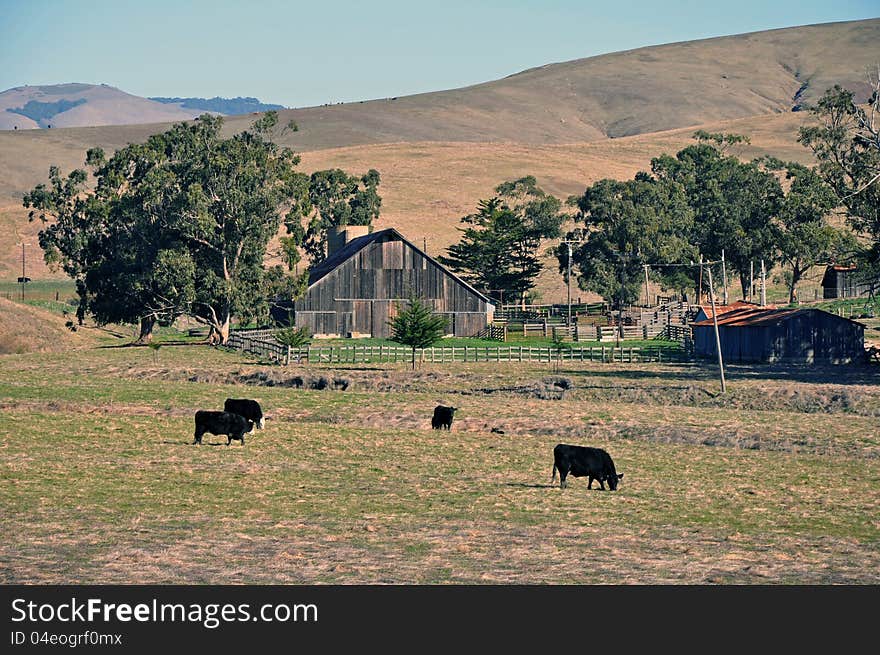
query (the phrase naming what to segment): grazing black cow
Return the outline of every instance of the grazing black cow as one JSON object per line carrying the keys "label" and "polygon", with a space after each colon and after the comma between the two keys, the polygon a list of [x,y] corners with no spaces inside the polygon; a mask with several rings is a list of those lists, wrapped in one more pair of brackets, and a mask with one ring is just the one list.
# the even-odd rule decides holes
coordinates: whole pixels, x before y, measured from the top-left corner
{"label": "grazing black cow", "polygon": [[445,429],[450,430],[454,414],[457,409],[458,408],[439,405],[435,407],[431,423],[433,429]]}
{"label": "grazing black cow", "polygon": [[257,401],[249,399],[237,399],[227,398],[224,405],[224,411],[238,414],[253,422],[257,429],[264,429],[264,418],[260,404]]}
{"label": "grazing black cow", "polygon": [[551,482],[555,480],[557,468],[560,475],[560,488],[567,487],[566,478],[569,473],[574,477],[588,476],[588,489],[590,489],[594,479],[598,480],[601,490],[605,489],[604,483],[608,482],[610,490],[615,491],[624,474],[617,474],[614,464],[610,456],[605,450],[598,448],[573,445],[559,444],[554,448],[554,462]]}
{"label": "grazing black cow", "polygon": [[193,445],[202,443],[202,436],[207,432],[216,435],[227,435],[227,447],[235,439],[245,443],[244,434],[253,431],[254,423],[235,413],[220,411],[198,410],[195,415],[195,432]]}

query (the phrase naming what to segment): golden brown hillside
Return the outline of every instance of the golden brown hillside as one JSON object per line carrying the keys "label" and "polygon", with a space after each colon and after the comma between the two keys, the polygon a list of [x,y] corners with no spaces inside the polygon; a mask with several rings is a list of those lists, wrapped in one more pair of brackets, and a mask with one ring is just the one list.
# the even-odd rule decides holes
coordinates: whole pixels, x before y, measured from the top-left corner
{"label": "golden brown hillside", "polygon": [[[880,18],[790,28],[643,48],[544,66],[472,87],[396,98],[281,111],[283,120],[296,119],[301,131],[288,134],[280,140],[300,151],[368,144],[407,142],[503,142],[537,144],[562,144],[649,133],[731,119],[790,112],[794,106],[814,100],[836,82],[864,97],[868,93],[867,72],[880,62]],[[164,124],[0,132],[0,199],[21,192],[43,178],[52,162],[66,169],[80,164],[87,148],[100,145],[109,151],[164,129]],[[226,130],[231,133],[249,126],[253,115],[226,118]]]}
{"label": "golden brown hillside", "polygon": [[[532,146],[520,144],[460,143],[396,143],[321,150],[303,154],[302,169],[307,172],[336,166],[357,174],[376,167],[383,175],[380,190],[383,200],[382,213],[376,227],[396,227],[420,246],[426,239],[428,253],[436,255],[458,239],[459,218],[473,210],[478,200],[490,196],[494,187],[502,181],[530,174],[536,176],[543,189],[562,198],[581,192],[592,182],[607,177],[626,179],[649,166],[651,158],[663,153],[674,153],[691,142],[695,126],[661,133],[575,144]],[[808,162],[811,154],[796,141],[798,128],[810,115],[799,112],[712,123],[701,127],[711,131],[726,131],[751,135],[752,145],[739,149],[738,154],[747,159],[765,154]],[[22,240],[35,244],[39,223],[27,223],[27,212],[11,199],[0,207],[0,258],[0,279],[13,279],[19,274],[20,260],[14,245]],[[540,285],[547,300],[558,300],[565,296],[561,278],[553,269],[544,272]],[[28,271],[35,278],[55,277],[37,256],[29,260]]]}
{"label": "golden brown hillside", "polygon": [[282,117],[296,119],[302,130],[295,142],[304,150],[353,144],[404,141],[502,141],[537,144],[578,142],[654,132],[714,121],[791,111],[794,106],[815,100],[835,82],[855,91],[862,100],[869,94],[866,71],[874,69],[880,56],[880,18],[782,29],[644,48],[544,66],[472,87],[404,97],[282,112]]}
{"label": "golden brown hillside", "polygon": [[0,355],[30,352],[60,352],[83,346],[93,345],[95,341],[94,335],[81,331],[74,333],[65,327],[66,318],[35,307],[22,304],[0,297]]}

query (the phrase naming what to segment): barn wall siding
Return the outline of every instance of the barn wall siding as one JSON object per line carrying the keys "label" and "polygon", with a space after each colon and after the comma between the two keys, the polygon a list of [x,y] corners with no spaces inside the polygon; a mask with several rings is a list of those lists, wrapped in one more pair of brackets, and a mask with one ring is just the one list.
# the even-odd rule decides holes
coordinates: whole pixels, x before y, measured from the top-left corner
{"label": "barn wall siding", "polygon": [[449,333],[458,336],[474,336],[488,324],[490,307],[488,303],[444,269],[405,242],[389,237],[384,240],[370,243],[311,286],[304,297],[295,303],[296,326],[306,325],[314,334],[324,336],[336,335],[371,336],[385,339],[391,334],[387,322],[394,313],[396,303],[405,303],[413,292],[427,302],[434,311],[449,317]]}
{"label": "barn wall siding", "polygon": [[[734,326],[718,325],[723,357],[726,362],[821,364],[842,364],[859,361],[864,357],[864,326],[820,310],[814,310],[785,319],[775,324],[744,325]],[[693,327],[695,351],[698,357],[717,357],[713,325]]]}

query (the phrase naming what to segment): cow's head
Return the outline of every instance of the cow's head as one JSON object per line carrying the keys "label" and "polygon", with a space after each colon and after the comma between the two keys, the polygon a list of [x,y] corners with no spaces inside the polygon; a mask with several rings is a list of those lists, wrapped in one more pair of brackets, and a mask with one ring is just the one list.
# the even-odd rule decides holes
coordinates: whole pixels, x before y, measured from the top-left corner
{"label": "cow's head", "polygon": [[608,484],[611,491],[615,491],[619,485],[619,481],[623,478],[624,474],[620,473],[621,474],[610,474],[605,476],[605,480]]}
{"label": "cow's head", "polygon": [[264,429],[265,425],[265,417],[261,417],[256,425],[257,428],[261,430]]}

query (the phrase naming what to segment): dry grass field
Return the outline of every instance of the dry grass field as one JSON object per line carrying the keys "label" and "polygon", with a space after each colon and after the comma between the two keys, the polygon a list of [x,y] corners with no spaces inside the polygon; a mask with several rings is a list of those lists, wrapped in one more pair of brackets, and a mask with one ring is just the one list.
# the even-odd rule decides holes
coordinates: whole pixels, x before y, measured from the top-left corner
{"label": "dry grass field", "polygon": [[[318,369],[269,367],[234,353],[203,346],[167,344],[157,353],[104,340],[103,346],[68,352],[2,356],[0,360],[0,578],[3,583],[301,583],[879,584],[880,580],[880,392],[878,368],[792,369],[731,368],[729,394],[720,397],[714,370],[693,365],[574,364],[559,371],[571,388],[549,396],[540,390],[562,387],[547,365],[427,365],[414,373],[395,365]],[[586,479],[573,479],[565,491],[549,483],[553,446],[560,442],[606,447],[625,476],[617,493],[586,489]],[[194,410],[221,407],[225,397],[257,397],[269,416],[266,429],[226,448],[225,438],[206,436],[203,447],[191,446]],[[459,407],[451,432],[430,430],[430,413],[438,402]],[[345,378],[346,391],[296,389],[296,376]]]}

